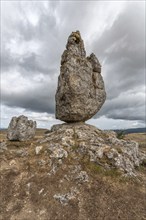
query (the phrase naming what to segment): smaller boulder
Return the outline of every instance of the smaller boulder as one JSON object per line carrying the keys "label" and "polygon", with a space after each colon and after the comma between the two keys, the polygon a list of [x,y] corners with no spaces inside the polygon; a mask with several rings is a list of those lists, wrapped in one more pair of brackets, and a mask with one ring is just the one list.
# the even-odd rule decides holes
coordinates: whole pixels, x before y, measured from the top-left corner
{"label": "smaller boulder", "polygon": [[29,119],[25,116],[22,115],[18,117],[14,117],[12,118],[10,123],[8,127],[7,136],[8,140],[15,141],[24,141],[32,139],[35,135],[36,127],[36,121],[28,120]]}

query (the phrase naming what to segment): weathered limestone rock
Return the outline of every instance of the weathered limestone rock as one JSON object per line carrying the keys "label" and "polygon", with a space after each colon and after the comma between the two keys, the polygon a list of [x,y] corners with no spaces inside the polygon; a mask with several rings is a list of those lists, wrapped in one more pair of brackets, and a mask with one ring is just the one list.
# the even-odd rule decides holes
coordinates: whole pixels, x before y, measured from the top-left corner
{"label": "weathered limestone rock", "polygon": [[69,37],[67,42],[66,49],[62,55],[60,75],[58,81],[58,86],[56,94],[56,118],[66,122],[79,122],[88,120],[98,112],[106,99],[106,95],[105,91],[104,84],[101,74],[101,66],[96,56],[92,53],[90,57],[86,57],[86,53],[84,48],[84,44],[79,31],[73,32]]}
{"label": "weathered limestone rock", "polygon": [[56,194],[52,197],[55,197],[53,198],[59,201],[62,205],[67,205],[70,200],[74,200],[79,192],[78,191],[76,188],[71,188],[71,191],[65,194]]}
{"label": "weathered limestone rock", "polygon": [[[99,166],[104,168],[105,170],[114,169],[120,170],[120,171],[129,175],[135,175],[135,167],[138,167],[146,157],[143,153],[139,151],[138,143],[131,141],[126,140],[118,139],[115,132],[105,131],[100,130],[93,126],[80,122],[76,123],[66,123],[58,125],[54,125],[51,129],[50,133],[46,134],[46,137],[39,141],[40,144],[44,146],[44,150],[46,148],[49,153],[50,157],[51,158],[62,161],[69,156],[75,160],[80,161],[87,159],[88,163],[94,163]],[[55,165],[56,167],[59,165]]]}
{"label": "weathered limestone rock", "polygon": [[7,137],[9,140],[13,140],[24,141],[28,140],[34,137],[36,129],[36,122],[31,120],[27,120],[29,119],[25,116],[22,115],[18,117],[14,117],[12,118],[10,123],[8,127]]}

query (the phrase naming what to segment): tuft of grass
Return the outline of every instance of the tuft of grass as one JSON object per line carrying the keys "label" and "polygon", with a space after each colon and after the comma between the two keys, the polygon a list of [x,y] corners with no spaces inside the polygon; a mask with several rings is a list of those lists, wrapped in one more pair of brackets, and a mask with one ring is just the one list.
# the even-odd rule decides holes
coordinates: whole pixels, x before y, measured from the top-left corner
{"label": "tuft of grass", "polygon": [[146,142],[140,142],[139,144],[139,148],[144,149],[146,149]]}
{"label": "tuft of grass", "polygon": [[89,168],[95,172],[102,172],[103,171],[103,167],[102,167],[99,165],[94,163],[90,163],[89,166]]}
{"label": "tuft of grass", "polygon": [[100,165],[93,163],[88,163],[86,166],[89,170],[95,174],[97,173],[101,173],[99,174],[103,173],[104,170],[103,167],[100,166]]}
{"label": "tuft of grass", "polygon": [[118,169],[114,168],[107,170],[105,170],[104,174],[106,175],[104,176],[109,176],[113,178],[118,177],[121,175],[121,174]]}
{"label": "tuft of grass", "polygon": [[125,132],[121,130],[122,131],[118,131],[116,137],[119,139],[123,139],[125,136]]}
{"label": "tuft of grass", "polygon": [[146,165],[140,164],[142,165],[140,165],[137,167],[135,169],[140,172],[145,172],[145,167]]}
{"label": "tuft of grass", "polygon": [[75,145],[73,146],[72,147],[72,148],[74,151],[78,149],[78,147],[79,146]]}
{"label": "tuft of grass", "polygon": [[100,174],[104,176],[109,176],[113,178],[115,178],[121,176],[121,172],[117,169],[115,168],[111,168],[109,169],[105,168],[102,166],[95,163],[91,163],[91,162],[87,164],[86,165],[87,169],[88,169],[94,174]]}
{"label": "tuft of grass", "polygon": [[142,162],[142,166],[145,166],[146,168],[146,160],[145,158]]}
{"label": "tuft of grass", "polygon": [[122,154],[122,149],[120,147],[116,147],[116,149],[118,152],[118,153]]}
{"label": "tuft of grass", "polygon": [[139,166],[135,167],[136,170],[145,174],[146,172],[146,159],[143,159],[143,160]]}

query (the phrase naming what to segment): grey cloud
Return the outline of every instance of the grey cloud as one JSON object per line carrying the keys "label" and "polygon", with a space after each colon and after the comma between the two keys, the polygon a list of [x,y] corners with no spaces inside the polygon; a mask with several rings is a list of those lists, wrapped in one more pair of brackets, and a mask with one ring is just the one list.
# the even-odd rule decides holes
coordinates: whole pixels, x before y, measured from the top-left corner
{"label": "grey cloud", "polygon": [[[14,93],[12,88],[12,92],[2,91],[2,104],[13,107],[21,107],[33,111],[53,113],[55,112],[55,92],[57,85],[57,71],[59,75],[59,60],[60,58],[58,54],[59,49],[57,41],[57,29],[55,30],[56,21],[54,16],[50,16],[44,8],[40,13],[40,18],[38,23],[35,28],[28,20],[19,20],[9,30],[10,34],[5,33],[8,42],[15,36],[14,33],[16,32],[18,36],[18,40],[24,42],[34,41],[38,41],[40,49],[39,48],[38,54],[30,51],[26,53],[21,56],[14,56],[9,49],[5,47],[6,43],[5,36],[3,36],[3,42],[2,61],[1,59],[2,67],[2,73],[5,73],[5,71],[18,71],[24,78],[30,79],[30,82],[32,82],[32,87],[28,87],[27,84],[24,90]],[[44,80],[39,84],[32,79],[35,74],[36,78],[40,73],[44,75]],[[21,12],[25,11],[19,3],[17,6]],[[51,76],[48,78],[49,74]],[[58,55],[58,58],[55,57]],[[18,81],[19,84],[19,78]]]}
{"label": "grey cloud", "polygon": [[1,73],[2,75],[3,71],[5,71],[11,68],[17,64],[17,61],[14,59],[9,55],[10,53],[10,51],[5,49],[6,50],[1,49],[0,59],[1,61]]}
{"label": "grey cloud", "polygon": [[[1,74],[5,73],[5,71],[8,71],[13,69],[11,68],[17,69],[20,73],[26,77],[29,77],[31,71],[31,74],[35,74],[35,75],[39,74],[39,73],[52,75],[58,71],[59,66],[52,65],[51,62],[46,62],[46,65],[43,65],[44,59],[43,61],[43,57],[40,53],[40,55],[33,52],[28,53],[22,56],[17,57],[13,57],[13,56],[9,50],[3,50],[1,56]],[[49,61],[49,58],[48,59]]]}
{"label": "grey cloud", "polygon": [[32,86],[33,87],[28,90],[27,91],[27,87],[23,90],[19,92],[16,93],[2,92],[2,98],[3,96],[2,104],[13,107],[20,107],[33,111],[43,112],[54,113],[55,105],[55,96],[56,80],[53,80],[55,81],[49,83],[48,81],[43,83],[38,86],[33,84]]}
{"label": "grey cloud", "polygon": [[44,67],[41,63],[40,60],[42,59],[41,55],[38,55],[34,53],[31,53],[21,59],[18,63],[19,67],[24,69],[25,70],[25,74],[27,74],[29,72],[33,72],[35,74],[39,73],[48,74],[55,74],[53,73],[57,70],[52,67],[49,67],[49,65]]}
{"label": "grey cloud", "polygon": [[106,117],[115,119],[130,120],[136,120],[144,122],[145,120],[145,110],[144,106],[140,106],[142,107],[139,107],[135,109],[132,108],[134,107],[130,108],[124,108],[120,110],[121,109],[115,109],[111,111],[108,112],[106,116]]}
{"label": "grey cloud", "polygon": [[[92,46],[95,52],[96,53],[100,54],[100,60],[104,60],[103,69],[105,82],[107,94],[107,100],[99,113],[94,117],[98,117],[104,115],[109,118],[117,119],[134,120],[144,120],[145,116],[145,108],[144,110],[145,99],[133,98],[132,94],[128,98],[126,97],[129,91],[136,91],[137,94],[144,86],[145,80],[145,36],[144,11],[141,4],[133,3],[132,5],[128,3],[123,13],[119,15],[115,21],[110,29],[105,30],[99,39],[96,39]],[[124,92],[125,94],[122,99],[120,97]]]}
{"label": "grey cloud", "polygon": [[99,112],[95,117],[99,117],[103,115],[104,115],[109,118],[117,119],[134,120],[139,120],[144,121],[145,119],[145,104],[144,106],[145,100],[145,96],[139,93],[137,92],[139,91],[136,91],[131,93],[123,93],[118,97],[111,100],[106,100],[104,107]]}
{"label": "grey cloud", "polygon": [[[1,63],[2,65],[2,69],[10,69],[13,65],[21,66],[27,70],[32,70],[35,72],[39,72],[40,71],[44,73],[48,73],[49,75],[49,68],[56,68],[58,62],[60,58],[59,47],[60,44],[57,38],[58,38],[58,30],[56,24],[56,19],[55,14],[51,15],[45,11],[47,9],[41,8],[40,11],[40,17],[37,25],[33,26],[25,16],[25,20],[19,19],[15,22],[15,24],[12,23],[12,27],[8,27],[10,28],[9,32],[5,31],[2,35],[3,44],[2,45],[7,43],[8,42],[14,37],[15,37],[15,33],[17,33],[17,38],[15,39],[21,42],[28,42],[32,40],[37,41],[40,47],[39,52],[38,54],[30,51],[30,52],[14,59],[14,54],[13,54],[5,47],[3,48],[2,53]],[[18,3],[16,6],[18,7],[21,13],[25,15],[25,8],[23,4]],[[50,7],[54,7],[54,4],[50,4]],[[5,38],[9,38],[7,39],[5,41]],[[17,55],[17,50],[16,53]]]}
{"label": "grey cloud", "polygon": [[[145,39],[144,12],[142,9],[142,5],[135,3],[131,4],[127,4],[127,8],[117,18],[110,29],[105,30],[99,39],[95,40],[93,46],[93,50],[99,54],[101,60],[105,60],[104,64],[105,66],[105,81],[109,97],[114,97],[118,95],[122,92],[126,90],[132,89],[136,86],[138,86],[144,83],[145,54]],[[118,87],[116,92],[112,85],[114,85]]]}

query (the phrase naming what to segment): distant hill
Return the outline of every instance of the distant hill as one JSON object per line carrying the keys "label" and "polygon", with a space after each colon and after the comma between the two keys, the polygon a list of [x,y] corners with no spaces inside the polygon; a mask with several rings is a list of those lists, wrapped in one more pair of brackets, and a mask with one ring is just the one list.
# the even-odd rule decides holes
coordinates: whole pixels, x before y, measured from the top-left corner
{"label": "distant hill", "polygon": [[7,129],[5,128],[0,128],[0,131],[5,130]]}
{"label": "distant hill", "polygon": [[[122,129],[118,129],[112,131],[118,132],[122,131],[126,134],[133,133],[146,133],[146,127],[144,128],[136,128]],[[48,129],[41,128],[37,128],[37,130],[46,130]],[[7,130],[6,128],[0,128],[0,131]]]}
{"label": "distant hill", "polygon": [[117,132],[122,131],[126,134],[131,133],[142,133],[146,132],[146,128],[132,128],[128,129],[118,129],[113,131]]}

